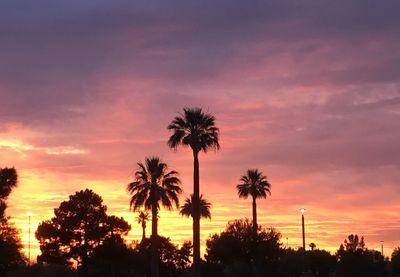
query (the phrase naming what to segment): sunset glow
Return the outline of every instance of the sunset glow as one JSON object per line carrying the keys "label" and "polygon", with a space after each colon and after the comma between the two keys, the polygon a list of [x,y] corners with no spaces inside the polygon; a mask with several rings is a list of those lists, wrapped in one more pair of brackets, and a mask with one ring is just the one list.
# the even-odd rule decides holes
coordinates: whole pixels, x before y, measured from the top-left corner
{"label": "sunset glow", "polygon": [[[130,197],[126,190],[127,184],[133,180],[137,164],[149,156],[158,155],[173,169],[178,171],[183,185],[181,203],[193,192],[193,157],[190,149],[171,150],[167,145],[169,122],[186,107],[199,107],[215,116],[220,132],[220,150],[200,154],[200,191],[212,205],[211,220],[201,219],[202,256],[208,236],[223,231],[228,221],[252,216],[251,199],[239,199],[236,188],[240,177],[248,168],[259,168],[271,184],[271,196],[257,200],[258,223],[267,228],[274,228],[282,233],[282,244],[297,248],[302,245],[300,207],[305,209],[306,246],[313,242],[320,248],[335,252],[346,237],[352,233],[364,236],[368,248],[380,250],[382,240],[386,257],[400,244],[400,31],[399,2],[390,2],[385,6],[371,3],[360,8],[350,0],[325,6],[308,0],[291,8],[295,1],[280,1],[243,7],[234,1],[222,1],[227,5],[174,2],[155,5],[125,1],[68,1],[57,4],[50,1],[40,7],[34,3],[15,4],[10,2],[1,8],[0,81],[0,167],[15,167],[19,176],[18,186],[9,196],[6,213],[21,231],[21,239],[28,250],[28,212],[31,212],[31,259],[35,261],[40,249],[34,234],[39,223],[54,216],[54,208],[78,190],[89,188],[102,196],[110,214],[124,217],[133,226],[126,241],[141,240],[142,230],[129,206]],[[179,215],[178,211],[161,210],[158,233],[179,244],[192,239],[192,220]]]}

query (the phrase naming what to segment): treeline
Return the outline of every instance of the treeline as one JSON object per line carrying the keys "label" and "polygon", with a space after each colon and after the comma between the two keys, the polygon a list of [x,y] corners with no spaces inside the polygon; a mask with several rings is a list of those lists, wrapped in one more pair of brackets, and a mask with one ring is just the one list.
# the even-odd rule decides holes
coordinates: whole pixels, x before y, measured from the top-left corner
{"label": "treeline", "polygon": [[[54,217],[40,223],[35,233],[40,245],[41,254],[37,257],[37,264],[27,268],[27,260],[19,253],[21,246],[16,234],[8,244],[14,244],[16,248],[6,248],[0,244],[3,273],[12,269],[8,276],[121,276],[151,276],[151,249],[153,241],[143,236],[142,240],[128,243],[124,239],[132,227],[122,218],[107,214],[107,208],[100,196],[91,190],[87,189],[75,193],[54,210]],[[381,276],[400,276],[400,248],[395,249],[390,262],[383,257],[380,252],[368,249],[363,238],[350,234],[334,255],[324,250],[317,249],[315,244],[311,244],[312,250],[285,248],[281,242],[281,235],[276,229],[266,229],[259,225],[255,233],[252,219],[232,220],[221,233],[210,236],[206,243],[206,252],[202,261],[202,276],[273,276],[280,277],[303,276],[329,276],[348,277]],[[169,238],[158,236],[156,242],[159,255],[159,276],[191,276],[192,242],[185,242],[180,246],[173,244]],[[2,231],[2,242],[8,239]],[[11,255],[10,249],[18,249],[13,253],[19,255]],[[301,275],[308,271],[310,275]],[[3,254],[9,259],[5,260]]]}

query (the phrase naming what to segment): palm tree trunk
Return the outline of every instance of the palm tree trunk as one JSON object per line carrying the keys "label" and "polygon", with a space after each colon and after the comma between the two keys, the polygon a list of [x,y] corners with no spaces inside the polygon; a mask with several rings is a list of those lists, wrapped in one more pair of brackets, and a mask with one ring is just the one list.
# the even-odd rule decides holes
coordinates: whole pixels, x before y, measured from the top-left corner
{"label": "palm tree trunk", "polygon": [[254,234],[257,234],[258,225],[257,224],[257,220],[256,203],[256,199],[253,195],[252,200],[252,205],[253,221],[253,228]]}
{"label": "palm tree trunk", "polygon": [[194,277],[200,277],[200,238],[200,220],[199,199],[200,194],[199,189],[200,184],[199,183],[199,168],[198,151],[193,149],[194,161],[194,165],[193,182],[194,186],[193,193],[193,265]]}
{"label": "palm tree trunk", "polygon": [[152,206],[152,225],[151,246],[151,276],[154,277],[159,277],[159,267],[158,246],[158,214],[157,207],[154,203]]}
{"label": "palm tree trunk", "polygon": [[144,220],[142,223],[142,241],[144,241],[145,237],[145,232],[146,224]]}
{"label": "palm tree trunk", "polygon": [[88,263],[88,240],[87,236],[88,230],[88,226],[86,218],[85,217],[84,226],[84,240],[82,258],[82,268],[83,276],[87,276],[88,270],[87,261]]}

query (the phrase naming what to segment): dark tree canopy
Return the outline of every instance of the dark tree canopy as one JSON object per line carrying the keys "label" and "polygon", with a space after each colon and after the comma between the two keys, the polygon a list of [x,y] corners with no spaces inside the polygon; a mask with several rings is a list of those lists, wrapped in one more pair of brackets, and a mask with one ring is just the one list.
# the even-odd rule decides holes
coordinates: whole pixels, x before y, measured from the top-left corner
{"label": "dark tree canopy", "polygon": [[369,274],[375,275],[384,271],[384,258],[379,251],[371,250],[367,249],[363,237],[360,238],[356,235],[350,234],[343,244],[341,244],[336,254],[338,263],[337,268],[338,276],[343,277],[359,277],[366,276]]}
{"label": "dark tree canopy", "polygon": [[304,270],[304,268],[312,272],[312,276],[325,277],[330,277],[330,272],[335,270],[336,262],[336,257],[328,252],[328,251],[316,249],[311,251],[304,252],[302,248],[295,250],[291,248],[288,248],[283,251],[279,264],[278,277],[286,277],[301,276],[301,274]]}
{"label": "dark tree canopy", "polygon": [[26,259],[21,252],[23,247],[22,243],[21,243],[19,235],[19,231],[8,221],[8,218],[0,218],[0,276],[4,276],[1,274],[11,269],[17,268],[26,265]]}
{"label": "dark tree canopy", "polygon": [[240,263],[249,270],[256,267],[258,272],[273,273],[276,269],[281,252],[280,247],[280,241],[281,235],[273,229],[268,230],[264,229],[260,226],[256,235],[254,235],[252,222],[247,219],[242,220],[237,220],[230,222],[227,226],[225,231],[219,234],[215,234],[208,239],[206,243],[207,247],[205,255],[207,262],[217,264],[223,265],[225,270]]}
{"label": "dark tree canopy", "polygon": [[17,184],[18,176],[16,171],[15,168],[0,168],[0,217],[3,217],[7,206],[5,201],[11,192],[13,188],[17,186]]}
{"label": "dark tree canopy", "polygon": [[344,245],[344,249],[347,251],[355,252],[358,251],[363,251],[365,250],[365,246],[364,237],[359,238],[357,234],[350,234],[346,240],[345,238]]}
{"label": "dark tree canopy", "polygon": [[[192,246],[191,242],[187,241],[183,243],[181,247],[179,247],[172,243],[170,239],[162,236],[157,236],[157,244],[159,245],[160,265],[160,276],[175,276],[179,273],[186,269],[190,267],[190,259]],[[147,263],[149,262],[148,258],[150,254],[151,250],[151,239],[145,239],[138,244],[134,248],[136,252],[147,257]]]}
{"label": "dark tree canopy", "polygon": [[391,256],[392,270],[394,276],[400,276],[400,247],[396,247],[398,248],[395,248]]}
{"label": "dark tree canopy", "polygon": [[16,268],[22,266],[26,264],[26,259],[22,253],[21,253],[23,246],[20,240],[19,231],[14,225],[9,222],[9,218],[5,216],[5,211],[7,207],[5,200],[7,199],[10,194],[12,190],[17,184],[18,176],[15,168],[0,168],[0,273],[3,273],[11,269]]}
{"label": "dark tree canopy", "polygon": [[106,214],[107,208],[103,203],[102,198],[91,190],[88,189],[77,192],[70,196],[68,201],[62,202],[59,207],[54,210],[55,215],[52,219],[44,221],[40,223],[36,232],[36,237],[39,241],[42,254],[38,256],[38,263],[49,263],[70,264],[74,259],[80,265],[85,266],[87,260],[98,245],[107,238],[111,237],[127,235],[130,229],[130,225],[122,218],[114,216],[109,216]]}

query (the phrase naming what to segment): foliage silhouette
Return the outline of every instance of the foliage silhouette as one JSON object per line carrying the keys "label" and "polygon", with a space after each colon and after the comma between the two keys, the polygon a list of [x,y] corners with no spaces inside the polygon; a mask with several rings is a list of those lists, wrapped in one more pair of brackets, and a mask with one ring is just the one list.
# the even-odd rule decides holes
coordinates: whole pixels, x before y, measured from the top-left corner
{"label": "foliage silhouette", "polygon": [[376,276],[380,276],[383,274],[385,265],[383,257],[380,252],[372,250],[368,250],[365,245],[364,238],[362,237],[360,238],[356,235],[350,234],[343,244],[341,244],[336,254],[338,263],[337,266],[337,277],[360,277],[369,275]]}
{"label": "foliage silhouette", "polygon": [[304,269],[304,262],[307,269],[308,268],[314,276],[323,277],[329,277],[331,272],[335,271],[336,261],[336,257],[332,255],[328,252],[324,250],[316,249],[312,251],[307,251],[304,257],[304,252],[302,248],[295,250],[290,248],[283,250],[279,263],[279,268],[277,276],[281,277],[285,277],[300,276]]}
{"label": "foliage silhouette", "polygon": [[143,276],[147,270],[145,266],[146,262],[143,256],[126,245],[123,239],[119,235],[115,235],[106,238],[99,246],[94,249],[90,262],[90,270],[91,276],[126,276],[128,272],[136,272],[138,276]]}
{"label": "foliage silhouette", "polygon": [[273,229],[267,230],[258,225],[258,231],[255,235],[252,222],[247,219],[230,221],[225,230],[219,234],[212,235],[206,242],[207,247],[205,256],[208,263],[214,264],[222,266],[222,270],[227,274],[232,270],[237,267],[242,268],[254,276],[262,276],[267,275],[274,276],[278,266],[278,262],[282,252],[280,242],[281,234]]}
{"label": "foliage silhouette", "polygon": [[391,256],[392,272],[394,277],[395,276],[400,276],[400,247],[396,247],[398,248],[395,248]]}
{"label": "foliage silhouette", "polygon": [[178,196],[182,191],[180,186],[181,182],[176,171],[167,171],[168,169],[167,164],[163,163],[158,157],[153,157],[149,158],[145,158],[145,164],[138,163],[138,169],[135,173],[135,181],[128,184],[127,189],[131,195],[130,207],[135,211],[137,211],[143,207],[147,210],[151,210],[152,216],[152,233],[151,237],[152,243],[151,275],[154,277],[159,277],[159,262],[157,241],[158,233],[158,212],[160,208],[160,204],[167,209],[172,209],[174,205],[178,208],[179,206],[179,201]]}
{"label": "foliage silhouette", "polygon": [[20,234],[18,230],[10,223],[8,218],[2,217],[0,220],[0,275],[2,276],[9,270],[24,266],[26,263],[26,259],[21,252],[23,247],[23,246],[20,240]]}
{"label": "foliage silhouette", "polygon": [[137,221],[140,225],[141,223],[142,231],[142,239],[143,241],[146,237],[146,224],[149,219],[149,214],[147,212],[143,211],[139,211],[139,213],[137,217]]}
{"label": "foliage silhouette", "polygon": [[87,272],[87,262],[96,247],[108,237],[120,237],[126,235],[130,229],[130,225],[122,218],[106,215],[107,208],[103,203],[102,198],[91,190],[87,189],[78,192],[70,196],[68,201],[63,201],[58,208],[54,210],[55,215],[52,219],[41,222],[35,234],[40,244],[41,255],[37,256],[38,263],[44,263],[49,264],[53,263],[60,264],[71,264],[74,260],[77,264],[82,266],[83,272]]}
{"label": "foliage silhouette", "polygon": [[[169,238],[159,236],[155,239],[157,239],[157,245],[159,246],[160,264],[160,276],[180,276],[190,265],[190,259],[192,246],[191,242],[184,242],[180,248],[176,245],[172,243]],[[135,251],[144,257],[149,257],[151,253],[151,248],[152,240],[147,238],[144,240],[134,248]]]}
{"label": "foliage silhouette", "polygon": [[246,175],[241,176],[240,181],[241,183],[236,186],[237,188],[239,197],[247,199],[248,195],[252,197],[252,205],[253,225],[253,229],[255,233],[257,229],[257,221],[256,198],[266,198],[267,194],[271,194],[270,190],[271,186],[269,182],[267,181],[267,177],[261,172],[256,169],[250,169],[246,171]]}
{"label": "foliage silhouette", "polygon": [[13,188],[15,188],[17,185],[18,176],[16,171],[15,168],[0,168],[0,217],[4,217],[5,211],[7,207],[5,200],[7,199]]}
{"label": "foliage silhouette", "polygon": [[9,222],[9,217],[5,217],[5,211],[7,207],[6,200],[10,194],[13,188],[17,186],[18,177],[17,172],[14,168],[0,168],[0,274],[3,275],[7,271],[26,265],[26,259],[21,252],[23,246],[20,240],[19,230],[15,228],[13,224]]}
{"label": "foliage silhouette", "polygon": [[[207,218],[211,219],[211,213],[210,208],[211,210],[211,203],[207,201],[207,200],[203,198],[203,195],[200,195],[199,201],[200,215],[201,218]],[[189,217],[193,217],[193,194],[191,194],[190,197],[185,200],[185,204],[181,206],[180,214],[183,216]]]}
{"label": "foliage silhouette", "polygon": [[193,257],[193,267],[195,277],[200,277],[200,272],[200,197],[199,163],[198,155],[200,151],[206,152],[211,149],[217,150],[220,148],[219,141],[219,130],[215,124],[215,117],[209,114],[203,112],[201,108],[184,108],[183,114],[176,116],[168,126],[167,129],[173,132],[168,141],[169,147],[176,150],[179,146],[189,147],[192,149],[194,161],[193,182]]}

